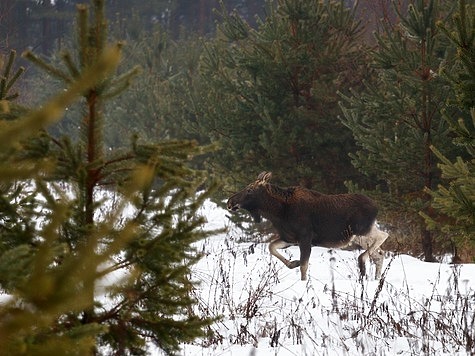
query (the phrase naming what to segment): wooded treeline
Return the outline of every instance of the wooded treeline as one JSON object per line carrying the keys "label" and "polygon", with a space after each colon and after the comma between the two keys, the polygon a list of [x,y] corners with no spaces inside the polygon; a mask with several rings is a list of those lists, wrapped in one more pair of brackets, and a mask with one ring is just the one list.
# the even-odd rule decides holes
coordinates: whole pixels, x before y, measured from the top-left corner
{"label": "wooded treeline", "polygon": [[[197,163],[225,181],[223,196],[245,182],[258,171],[272,169],[284,184],[299,184],[332,193],[354,190],[366,190],[378,200],[383,209],[382,219],[402,250],[423,254],[426,260],[434,260],[434,255],[457,250],[453,237],[427,228],[426,219],[445,221],[449,219],[433,211],[429,191],[435,190],[442,181],[433,147],[452,160],[459,156],[466,159],[466,150],[454,144],[448,121],[460,117],[470,122],[470,113],[459,108],[452,75],[459,67],[456,48],[437,23],[447,23],[447,32],[454,29],[457,4],[450,1],[361,1],[355,9],[350,1],[305,3],[297,1],[229,1],[203,0],[190,3],[186,1],[145,1],[130,6],[129,1],[107,1],[106,14],[111,38],[126,40],[123,68],[141,65],[144,71],[129,92],[111,102],[107,119],[106,142],[111,149],[123,146],[134,131],[151,140],[167,138],[194,139],[203,144],[219,142],[222,149]],[[1,27],[4,31],[3,46],[34,49],[38,53],[56,59],[64,46],[75,39],[70,30],[77,20],[72,14],[79,1],[22,1],[2,1]],[[28,86],[20,100],[28,105],[37,104],[59,89],[58,84],[31,70],[21,85]],[[56,135],[74,132],[74,123],[83,113],[71,106],[62,122],[48,130]],[[422,240],[422,245],[408,243]]]}
{"label": "wooded treeline", "polygon": [[[66,350],[80,341],[83,353],[96,354],[108,348],[119,354],[146,352],[148,340],[168,353],[177,352],[180,343],[206,336],[211,319],[201,320],[193,308],[191,266],[200,257],[191,244],[208,234],[200,229],[199,205],[211,195],[217,202],[245,185],[263,170],[273,171],[279,185],[301,185],[327,193],[359,191],[374,197],[381,209],[379,220],[390,235],[384,249],[411,253],[431,262],[451,252],[455,261],[473,262],[475,246],[475,4],[473,0],[360,1],[356,8],[351,1],[276,0],[272,1],[143,1],[139,2],[94,0],[82,6],[80,1],[4,1],[0,5],[0,107],[2,160],[0,166],[0,287],[13,301],[0,309],[0,348],[14,354]],[[127,281],[109,290],[114,302],[111,306],[99,299],[93,286],[105,275],[115,271],[127,271]],[[133,206],[133,216],[122,215]],[[19,299],[26,307],[17,308]]]}
{"label": "wooded treeline", "polygon": [[[81,0],[3,0],[0,5],[0,48],[14,48],[20,51],[30,48],[40,53],[49,55],[54,51],[62,48],[63,42],[71,36],[75,17],[76,6],[85,2]],[[219,6],[218,0],[199,0],[195,1],[179,0],[152,0],[133,2],[126,0],[108,0],[106,14],[111,26],[111,30],[116,38],[127,39],[138,39],[158,26],[177,39],[183,32],[194,33],[204,35],[214,32],[214,20],[213,9]],[[225,5],[230,9],[239,9],[240,14],[251,20],[255,14],[263,14],[265,0],[248,1],[244,0],[228,0]]]}

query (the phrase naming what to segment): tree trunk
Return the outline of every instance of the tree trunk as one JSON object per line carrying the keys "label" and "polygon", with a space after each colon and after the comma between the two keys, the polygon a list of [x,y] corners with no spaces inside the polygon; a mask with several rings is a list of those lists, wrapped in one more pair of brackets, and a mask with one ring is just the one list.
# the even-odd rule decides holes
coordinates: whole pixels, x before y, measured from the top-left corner
{"label": "tree trunk", "polygon": [[[432,136],[433,112],[431,103],[432,101],[431,92],[428,86],[428,83],[430,79],[430,67],[427,60],[427,40],[423,37],[421,45],[421,56],[422,60],[421,65],[421,70],[419,74],[422,81],[422,103],[423,107],[422,116],[422,124],[421,128],[424,136],[423,138],[424,160],[423,165],[424,187],[423,191],[424,196],[425,210],[426,210],[430,207],[431,197],[427,192],[427,190],[432,190],[434,181],[433,172],[433,153],[431,148],[432,144]],[[434,262],[435,260],[433,253],[433,236],[432,232],[428,230],[423,220],[422,244],[425,262]]]}
{"label": "tree trunk", "polygon": [[[424,145],[425,155],[424,159],[424,163],[425,189],[432,190],[433,182],[433,160],[431,146],[432,142],[431,138],[430,123],[426,133]],[[432,232],[427,229],[424,222],[422,222],[423,226],[422,237],[422,246],[424,254],[424,258],[426,262],[435,262],[435,259],[433,255],[433,236]],[[430,206],[431,197],[428,193],[424,193],[424,199],[427,206],[424,210],[427,210]]]}
{"label": "tree trunk", "polygon": [[424,256],[424,260],[427,262],[436,262],[436,260],[433,255],[433,242],[432,244],[433,239],[432,232],[423,227],[422,232],[422,244]]}

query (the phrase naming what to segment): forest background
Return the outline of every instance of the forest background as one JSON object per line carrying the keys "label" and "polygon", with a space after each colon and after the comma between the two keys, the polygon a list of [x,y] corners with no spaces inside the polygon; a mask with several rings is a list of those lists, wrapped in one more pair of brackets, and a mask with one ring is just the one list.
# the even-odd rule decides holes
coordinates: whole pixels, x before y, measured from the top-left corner
{"label": "forest background", "polygon": [[[184,1],[145,1],[130,7],[128,1],[108,1],[106,8],[111,38],[125,40],[123,67],[141,66],[143,70],[131,89],[111,103],[107,119],[106,142],[110,149],[126,145],[132,132],[151,140],[167,138],[195,139],[200,143],[219,142],[222,148],[198,164],[225,182],[222,198],[247,183],[261,170],[274,170],[279,184],[299,184],[328,193],[362,190],[376,196],[383,211],[380,221],[394,234],[390,248],[424,256],[425,260],[435,260],[434,253],[451,252],[463,261],[471,261],[470,243],[460,242],[450,233],[440,231],[440,222],[458,218],[446,212],[440,216],[430,205],[430,194],[441,182],[440,158],[435,156],[432,145],[452,162],[458,156],[467,161],[471,155],[457,143],[449,122],[464,118],[469,131],[472,125],[469,110],[459,110],[455,91],[449,92],[457,74],[456,51],[436,23],[443,22],[451,32],[456,3],[441,1],[436,2],[416,1],[411,13],[411,1],[360,1],[354,14],[333,14],[340,17],[320,24],[311,19],[318,28],[298,28],[299,17],[311,8],[303,4],[296,14],[277,12],[276,2],[254,1],[226,1],[223,5],[216,0]],[[72,41],[75,6],[82,1],[38,1],[18,0],[2,2],[0,24],[2,35],[0,46],[4,55],[12,48],[21,53],[28,48],[53,59]],[[57,85],[29,65],[21,85],[21,102],[28,106],[37,104],[59,89]],[[71,107],[62,122],[49,130],[56,135],[70,133],[77,112]],[[351,8],[352,1],[341,1],[342,7]],[[275,16],[288,16],[287,25]]]}
{"label": "forest background", "polygon": [[[70,250],[81,254],[81,235],[89,236],[92,230],[79,228],[93,225],[97,204],[92,189],[113,183],[121,187],[140,212],[167,211],[167,204],[153,201],[152,194],[160,194],[159,201],[179,187],[187,187],[174,204],[200,188],[218,202],[254,179],[261,170],[273,171],[276,182],[285,185],[299,184],[327,193],[361,191],[374,197],[381,209],[380,220],[391,236],[383,248],[393,251],[407,252],[431,262],[450,252],[455,262],[473,262],[475,229],[474,128],[475,9],[473,1],[359,1],[356,9],[351,1],[182,1],[143,1],[131,4],[125,1],[91,1],[94,17],[89,27],[82,1],[5,0],[0,5],[0,49],[3,75],[1,93],[4,120],[11,121],[41,110],[43,104],[83,76],[66,50],[76,51],[85,76],[95,73],[100,83],[86,94],[76,88],[74,92],[85,100],[74,103],[69,101],[62,119],[49,125],[31,145],[10,145],[4,162],[15,163],[53,157],[60,167],[47,181],[77,181],[80,206],[71,224],[62,225]],[[118,41],[122,57],[117,71],[123,73],[114,80],[97,72],[108,41]],[[20,193],[9,184],[1,187],[13,213],[4,212],[2,228],[10,234],[18,224],[18,206],[10,202]],[[120,314],[114,309],[99,315],[84,301],[80,325],[102,324]],[[143,257],[146,238],[142,234],[137,243],[125,243],[131,255],[116,266],[122,266]],[[103,342],[121,349],[121,325],[119,321]],[[41,165],[14,173],[22,177],[36,171],[35,180],[51,170]],[[153,184],[144,178],[132,188],[129,183],[134,174],[153,176]],[[176,343],[158,338],[159,348],[174,350]],[[170,210],[190,217],[197,208],[195,202],[185,214],[182,207]],[[2,252],[19,247],[13,240],[2,246]],[[143,269],[154,275],[156,266],[148,261]],[[219,183],[219,190],[203,180],[204,175]],[[51,195],[49,211],[61,210]],[[191,315],[188,321],[202,328],[210,320],[198,323]],[[136,307],[148,297],[141,292],[137,296]],[[191,282],[181,278],[184,296]],[[141,191],[142,202],[135,201],[133,190]],[[36,249],[39,242],[30,236],[30,248]],[[184,178],[197,174],[194,170],[201,172],[197,181]],[[97,97],[103,97],[100,111],[95,106]],[[188,169],[180,165],[194,155]],[[179,242],[185,246],[202,235]],[[200,219],[190,222],[190,229],[198,227]],[[174,224],[161,222],[163,232]],[[182,340],[196,336],[182,331]],[[138,213],[133,224],[146,218]],[[43,194],[49,190],[42,186],[38,190]],[[28,241],[25,227],[22,242]],[[129,306],[131,315],[139,311]],[[72,317],[61,324],[74,323]],[[164,188],[152,192],[151,186]]]}

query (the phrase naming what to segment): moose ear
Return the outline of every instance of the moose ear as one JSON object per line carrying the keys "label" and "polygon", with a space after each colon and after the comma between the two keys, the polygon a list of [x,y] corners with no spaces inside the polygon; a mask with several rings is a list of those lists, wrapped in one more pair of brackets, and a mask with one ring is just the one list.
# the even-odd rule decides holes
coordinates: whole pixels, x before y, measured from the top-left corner
{"label": "moose ear", "polygon": [[272,172],[266,172],[262,178],[262,181],[266,183],[267,183],[271,180],[272,174]]}
{"label": "moose ear", "polygon": [[267,172],[265,171],[264,171],[260,173],[257,178],[257,181],[263,181],[265,176],[266,176]]}
{"label": "moose ear", "polygon": [[264,184],[269,182],[271,178],[272,174],[273,173],[264,171],[259,174],[259,175],[256,182],[260,184]]}

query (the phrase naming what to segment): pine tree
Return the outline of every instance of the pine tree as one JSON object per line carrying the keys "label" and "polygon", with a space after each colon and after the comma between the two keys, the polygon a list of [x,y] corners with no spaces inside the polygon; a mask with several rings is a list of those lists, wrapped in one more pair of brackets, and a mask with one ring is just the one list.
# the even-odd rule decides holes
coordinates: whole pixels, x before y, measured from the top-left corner
{"label": "pine tree", "polygon": [[[18,198],[22,188],[18,185],[14,186],[8,179],[3,179],[0,183],[1,204],[0,213],[0,232],[2,236],[0,243],[0,255],[16,244],[18,240],[24,243],[25,241],[24,226],[17,224],[16,209],[10,206],[10,200],[17,200],[18,207],[22,206],[21,209],[28,210],[28,199],[24,199]],[[26,114],[26,109],[15,103],[15,101],[19,96],[19,92],[12,92],[16,83],[25,70],[24,66],[14,70],[14,65],[16,57],[16,51],[12,50],[7,60],[2,56],[0,56],[0,69],[4,71],[1,76],[0,85],[0,122],[12,121],[17,119],[24,114]],[[0,162],[10,163],[11,159],[15,151],[12,146],[8,149],[2,150],[0,154]],[[5,165],[1,168],[5,169]]]}
{"label": "pine tree", "polygon": [[[435,0],[416,0],[409,5],[406,14],[398,13],[400,20],[399,27],[393,28],[386,24],[384,33],[377,35],[378,47],[373,56],[373,65],[376,76],[365,83],[365,89],[359,93],[354,91],[351,97],[345,97],[342,106],[344,116],[341,120],[351,129],[360,149],[352,157],[354,165],[361,171],[379,182],[381,194],[378,199],[380,203],[399,217],[409,213],[410,219],[405,218],[404,224],[412,223],[420,227],[423,253],[426,261],[433,261],[433,235],[418,216],[418,211],[427,211],[431,197],[424,191],[434,188],[439,179],[440,174],[437,169],[431,148],[434,144],[446,153],[451,154],[451,148],[447,125],[441,114],[442,105],[452,94],[449,83],[438,74],[449,61],[453,53],[452,48],[438,29],[436,23],[444,14],[443,7]],[[458,114],[456,109],[447,110],[447,115],[452,116]]]}
{"label": "pine tree", "polygon": [[207,42],[200,66],[201,78],[191,95],[196,114],[195,124],[203,135],[208,135],[213,142],[219,142],[222,150],[213,157],[213,170],[220,172],[225,176],[232,172],[232,177],[242,184],[261,170],[271,170],[287,184],[299,184],[333,192],[343,190],[343,181],[356,173],[350,163],[347,153],[355,148],[350,132],[338,120],[337,90],[345,92],[352,86],[358,86],[361,76],[359,72],[364,52],[357,50],[360,27],[354,16],[354,9],[346,7],[343,1],[321,1],[281,0],[275,5],[268,1],[268,14],[264,20],[259,20],[256,30],[236,12],[229,14],[223,6],[219,14],[222,19],[218,27],[217,39]]}
{"label": "pine tree", "polygon": [[161,29],[156,30],[124,48],[125,63],[140,64],[143,70],[132,87],[118,99],[112,102],[109,110],[114,118],[115,127],[109,131],[106,140],[112,147],[119,147],[127,144],[127,133],[136,132],[145,141],[160,139],[195,139],[201,142],[206,142],[189,127],[194,116],[190,109],[190,105],[187,94],[192,88],[197,76],[199,58],[202,52],[201,41],[193,35],[185,36],[177,40],[171,39],[169,34]]}
{"label": "pine tree", "polygon": [[[139,138],[132,137],[130,147],[119,150],[108,150],[104,141],[105,101],[126,89],[137,69],[118,75],[114,73],[122,45],[118,44],[108,49],[103,0],[92,0],[93,17],[85,5],[78,6],[76,55],[66,52],[62,53],[63,67],[53,66],[30,52],[25,56],[53,76],[62,80],[69,89],[26,117],[16,120],[1,131],[2,149],[7,146],[12,158],[0,167],[2,181],[11,183],[2,198],[8,220],[1,232],[0,287],[10,295],[11,301],[0,309],[0,349],[8,354],[76,354],[81,355],[111,352],[118,354],[145,354],[151,342],[169,354],[179,351],[179,344],[203,335],[211,320],[201,318],[193,313],[194,300],[190,294],[195,285],[190,277],[191,267],[200,257],[192,244],[210,233],[199,229],[203,222],[197,211],[212,190],[196,195],[197,187],[203,184],[205,175],[188,167],[187,160],[205,150],[192,141],[165,141],[153,144],[141,142]],[[50,136],[42,129],[59,117],[79,94],[85,112],[76,138]],[[30,149],[28,158],[21,154],[25,151],[19,142],[27,142],[41,134],[42,150]],[[113,285],[103,285],[113,274],[121,276]]]}
{"label": "pine tree", "polygon": [[[446,115],[446,118],[454,135],[453,143],[464,148],[466,152],[466,159],[460,156],[451,161],[434,146],[433,151],[440,160],[439,166],[442,172],[442,176],[446,181],[439,186],[437,190],[431,192],[433,199],[432,206],[443,215],[451,218],[442,223],[438,222],[436,218],[425,215],[426,220],[432,228],[440,228],[451,235],[458,248],[458,254],[462,255],[464,251],[471,252],[475,247],[475,68],[475,5],[466,5],[464,0],[459,0],[459,12],[454,17],[454,27],[452,31],[446,25],[440,24],[441,28],[457,49],[457,58],[459,65],[459,70],[449,73],[444,73],[451,81],[456,97],[455,104],[462,108],[466,118],[460,117],[456,119]],[[472,255],[466,259],[473,260],[474,256]]]}
{"label": "pine tree", "polygon": [[73,351],[78,354],[88,353],[94,343],[94,337],[105,328],[99,324],[81,325],[71,325],[66,329],[60,328],[57,319],[66,322],[65,316],[88,305],[86,297],[93,289],[99,263],[107,257],[109,252],[102,255],[96,255],[83,252],[79,254],[66,254],[64,245],[58,237],[58,229],[68,213],[67,200],[53,198],[45,188],[44,177],[52,172],[54,161],[43,154],[43,148],[36,152],[34,143],[43,132],[43,127],[59,119],[66,106],[70,104],[83,92],[114,69],[118,62],[119,54],[116,49],[106,49],[97,62],[76,79],[65,91],[52,99],[40,109],[29,112],[24,116],[4,119],[10,114],[11,103],[5,99],[1,118],[0,149],[3,155],[0,167],[1,201],[0,252],[1,289],[7,293],[6,302],[0,307],[0,348],[5,355],[64,353]]}

